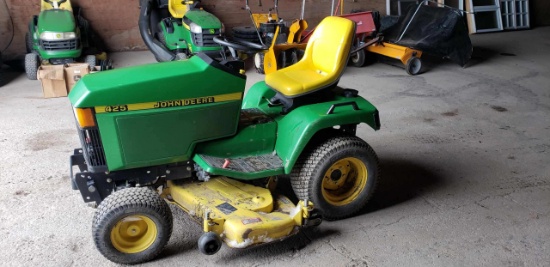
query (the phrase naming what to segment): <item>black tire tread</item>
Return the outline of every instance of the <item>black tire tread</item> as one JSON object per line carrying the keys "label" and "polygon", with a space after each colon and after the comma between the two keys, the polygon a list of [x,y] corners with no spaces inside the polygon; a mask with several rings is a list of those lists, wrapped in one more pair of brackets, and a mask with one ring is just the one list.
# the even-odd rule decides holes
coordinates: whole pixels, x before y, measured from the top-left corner
{"label": "black tire tread", "polygon": [[351,214],[342,215],[334,214],[323,214],[324,218],[330,220],[334,220],[346,218],[352,216],[362,209],[369,201],[379,184],[380,168],[378,159],[372,147],[363,140],[355,136],[340,135],[336,135],[326,139],[322,144],[318,146],[305,151],[298,159],[290,175],[291,185],[297,197],[302,200],[307,199],[312,200],[313,185],[315,184],[311,183],[313,173],[323,160],[325,160],[332,155],[345,148],[356,148],[365,149],[370,154],[374,155],[377,176],[372,187],[371,192],[361,207]]}
{"label": "black tire tread", "polygon": [[39,56],[33,53],[27,53],[25,57],[25,72],[27,76],[30,80],[37,80],[37,74],[39,63]]}
{"label": "black tire tread", "polygon": [[[353,53],[350,57],[350,62],[352,66],[357,67],[362,67],[365,65],[366,59],[366,54],[364,49],[357,51],[355,56]],[[357,57],[357,61],[354,61],[354,58]]]}
{"label": "black tire tread", "polygon": [[27,53],[31,53],[33,48],[33,43],[29,32],[28,31],[25,35],[26,47],[26,51]]}
{"label": "black tire tread", "polygon": [[[172,233],[173,223],[172,213],[168,205],[156,192],[149,188],[145,187],[134,187],[115,192],[104,199],[98,207],[94,215],[92,231],[94,241],[100,253],[113,262],[124,264],[133,264],[147,261],[156,257],[162,250],[168,241]],[[163,239],[161,246],[147,255],[139,257],[131,257],[131,255],[119,255],[122,253],[112,253],[103,243],[101,235],[101,231],[114,217],[118,216],[125,211],[134,208],[141,210],[150,210],[160,215],[163,221],[168,223],[167,230],[167,234]]]}
{"label": "black tire tread", "polygon": [[[254,63],[256,70],[259,74],[265,74],[264,65],[264,60],[265,56],[264,52],[259,52],[255,55],[259,55],[261,63],[260,66],[256,66],[255,62]],[[255,60],[255,58],[253,59]]]}
{"label": "black tire tread", "polygon": [[87,55],[85,58],[85,63],[87,63],[88,64],[90,69],[93,70],[94,70],[95,67],[97,63],[97,59],[95,55]]}

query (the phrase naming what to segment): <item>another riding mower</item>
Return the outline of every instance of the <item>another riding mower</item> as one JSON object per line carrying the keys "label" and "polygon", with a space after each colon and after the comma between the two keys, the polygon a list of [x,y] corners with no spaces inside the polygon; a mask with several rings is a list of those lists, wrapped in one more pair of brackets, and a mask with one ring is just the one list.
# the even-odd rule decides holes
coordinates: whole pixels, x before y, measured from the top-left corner
{"label": "another riding mower", "polygon": [[140,5],[140,9],[139,26],[141,35],[145,43],[154,55],[157,61],[161,62],[177,60],[186,58],[197,53],[204,53],[214,57],[219,57],[222,50],[221,46],[213,41],[213,37],[222,35],[224,31],[224,26],[217,17],[209,13],[198,7],[199,1],[175,0],[141,0]]}
{"label": "another riding mower", "polygon": [[[299,61],[307,44],[301,42],[302,33],[308,26],[307,22],[303,19],[305,7],[305,0],[302,2],[301,17],[293,21],[290,26],[286,26],[286,22],[278,16],[278,0],[274,0],[274,8],[270,9],[268,14],[253,14],[250,8],[248,0],[247,0],[245,9],[249,12],[257,37],[258,43],[262,44],[262,50],[254,54],[254,64],[258,73],[267,74],[294,64]],[[272,15],[271,11],[276,11]]]}
{"label": "another riding mower", "polygon": [[[99,205],[93,219],[92,235],[97,248],[108,259],[116,263],[132,264],[151,260],[159,254],[168,241],[172,232],[173,218],[167,203],[175,204],[202,225],[204,233],[197,242],[200,251],[209,255],[218,252],[223,241],[231,248],[243,248],[284,239],[296,233],[303,227],[319,225],[322,218],[332,220],[352,216],[361,210],[372,196],[378,182],[379,169],[377,155],[366,142],[356,136],[356,125],[365,123],[377,131],[380,127],[378,111],[372,104],[358,95],[358,91],[337,86],[347,62],[355,33],[355,22],[337,17],[326,17],[311,37],[302,60],[292,66],[266,75],[266,80],[252,85],[245,97],[244,61],[218,61],[202,53],[185,60],[137,66],[84,76],[69,94],[82,146],[71,157],[71,179],[73,188],[79,190],[84,201]],[[282,195],[273,184],[278,179],[289,179],[297,198]],[[216,42],[237,48],[242,45],[215,37]]]}
{"label": "another riding mower", "polygon": [[74,16],[72,6],[69,0],[42,0],[40,14],[33,17],[28,26],[28,31],[26,34],[26,45],[27,53],[25,57],[25,70],[28,78],[32,80],[36,80],[38,67],[42,64],[51,64],[58,65],[75,62],[81,60],[89,64],[92,69],[96,66],[96,55],[84,55],[83,50],[91,47],[91,30],[87,21],[78,14]]}

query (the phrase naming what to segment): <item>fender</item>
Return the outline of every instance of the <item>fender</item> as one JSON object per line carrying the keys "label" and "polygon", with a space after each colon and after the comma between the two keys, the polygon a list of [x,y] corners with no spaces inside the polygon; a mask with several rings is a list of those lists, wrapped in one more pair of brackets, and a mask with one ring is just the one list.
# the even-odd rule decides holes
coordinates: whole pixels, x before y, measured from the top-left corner
{"label": "fender", "polygon": [[258,108],[274,118],[277,122],[277,140],[275,146],[275,151],[282,160],[285,174],[290,174],[293,167],[299,156],[315,134],[324,129],[328,129],[337,126],[356,125],[360,123],[365,123],[375,130],[380,130],[380,122],[377,108],[367,100],[360,96],[350,97],[338,96],[332,101],[301,106],[293,110],[289,113],[285,115],[281,115],[281,109],[268,108],[266,99],[270,99],[276,93],[268,87],[264,82],[258,82],[249,89],[243,100],[242,108]]}
{"label": "fender", "polygon": [[346,125],[356,125],[360,123],[365,123],[375,130],[380,130],[380,122],[378,112],[375,106],[360,96],[347,98],[349,97],[338,96],[336,100],[311,105],[301,106],[278,120],[278,136],[275,148],[284,165],[285,174],[290,174],[293,167],[299,156],[315,134],[321,130],[338,126],[342,127]]}

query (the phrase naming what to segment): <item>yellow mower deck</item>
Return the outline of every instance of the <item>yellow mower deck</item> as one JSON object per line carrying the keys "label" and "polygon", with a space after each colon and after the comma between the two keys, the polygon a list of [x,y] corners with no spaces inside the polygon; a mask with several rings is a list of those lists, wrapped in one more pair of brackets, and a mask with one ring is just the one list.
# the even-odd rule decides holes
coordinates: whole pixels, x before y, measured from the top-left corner
{"label": "yellow mower deck", "polygon": [[302,200],[295,206],[286,196],[279,196],[274,200],[271,193],[268,189],[243,183],[224,177],[217,177],[205,182],[175,184],[170,182],[164,194],[176,204],[196,219],[202,221],[204,232],[213,232],[219,235],[229,247],[238,248],[243,248],[258,244],[280,240],[297,233],[299,227],[303,225],[304,220],[308,218],[312,205],[304,207]]}

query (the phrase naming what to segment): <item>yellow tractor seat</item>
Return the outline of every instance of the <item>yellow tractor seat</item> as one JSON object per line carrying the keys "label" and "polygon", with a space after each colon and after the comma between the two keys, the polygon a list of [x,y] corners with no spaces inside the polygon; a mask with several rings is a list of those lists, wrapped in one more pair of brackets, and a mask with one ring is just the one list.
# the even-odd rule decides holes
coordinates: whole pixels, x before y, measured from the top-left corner
{"label": "yellow tractor seat", "polygon": [[192,4],[194,2],[190,1],[174,0],[169,0],[168,7],[170,14],[175,18],[183,18],[183,17],[188,10],[187,4],[186,2],[190,2],[188,4]]}
{"label": "yellow tractor seat", "polygon": [[52,3],[49,3],[45,1],[41,1],[41,11],[49,10],[54,9],[54,5],[52,4],[53,2],[57,2],[58,4],[58,8],[61,9],[69,11],[73,12],[72,11],[72,6],[70,0],[68,0],[60,4],[59,5],[60,0],[51,0]]}
{"label": "yellow tractor seat", "polygon": [[278,93],[278,96],[286,98],[294,98],[306,95],[317,91],[335,86],[341,76],[349,58],[349,54],[355,35],[355,23],[349,19],[333,16],[329,16],[322,20],[315,30],[309,40],[305,50],[304,55],[300,61],[293,65],[265,75],[265,81],[267,85]]}

